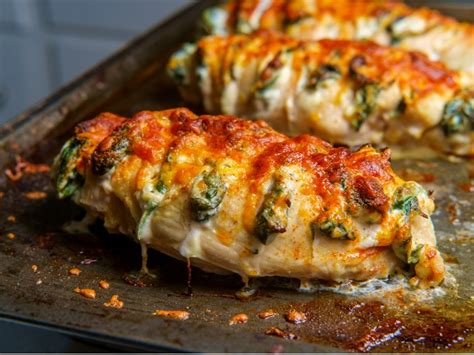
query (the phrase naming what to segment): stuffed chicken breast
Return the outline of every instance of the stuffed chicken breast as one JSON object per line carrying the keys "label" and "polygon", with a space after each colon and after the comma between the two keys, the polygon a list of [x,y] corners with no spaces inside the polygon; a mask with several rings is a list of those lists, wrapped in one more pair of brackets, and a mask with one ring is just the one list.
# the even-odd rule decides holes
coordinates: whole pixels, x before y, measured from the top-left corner
{"label": "stuffed chicken breast", "polygon": [[262,121],[248,121],[229,116],[197,116],[188,110],[180,108],[165,111],[140,113],[129,119],[106,113],[78,125],[74,136],[64,146],[55,161],[53,175],[59,197],[70,197],[93,216],[101,218],[109,231],[122,233],[142,244],[179,259],[188,260],[202,269],[218,273],[231,272],[239,274],[245,279],[262,276],[284,276],[303,280],[320,279],[340,282],[384,278],[400,270],[411,270],[413,284],[423,288],[438,285],[444,278],[444,264],[436,245],[435,235],[429,216],[435,206],[422,187],[414,182],[406,182],[395,175],[390,166],[388,150],[379,151],[367,145],[352,151],[343,147],[335,148],[318,138],[306,135],[293,138],[277,133]]}
{"label": "stuffed chicken breast", "polygon": [[400,2],[395,1],[361,0],[230,0],[223,6],[211,8],[204,12],[202,20],[203,33],[208,34],[227,34],[240,33],[247,34],[259,29],[275,29],[300,39],[318,40],[325,38],[356,40],[371,40],[383,45],[389,45],[411,50],[423,51],[431,60],[441,60],[452,69],[474,73],[474,26],[469,23],[462,23],[427,8],[412,8]]}
{"label": "stuffed chicken breast", "polygon": [[448,70],[442,63],[430,61],[424,54],[376,45],[372,42],[337,40],[302,41],[270,31],[261,31],[248,35],[212,36],[205,37],[195,44],[186,44],[171,59],[168,66],[169,72],[187,101],[197,103],[202,102],[207,112],[229,114],[253,118],[263,118],[274,128],[290,135],[306,133],[313,133],[332,143],[340,143],[352,146],[369,142],[378,145],[387,145],[404,149],[426,147],[441,152],[467,156],[474,155],[474,79],[470,74]]}

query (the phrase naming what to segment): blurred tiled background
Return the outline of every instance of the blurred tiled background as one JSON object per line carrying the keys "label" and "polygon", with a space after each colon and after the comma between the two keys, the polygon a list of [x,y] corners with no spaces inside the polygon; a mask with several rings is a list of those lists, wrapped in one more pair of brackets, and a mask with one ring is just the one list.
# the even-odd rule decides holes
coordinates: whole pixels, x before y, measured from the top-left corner
{"label": "blurred tiled background", "polygon": [[192,2],[192,0],[0,0],[0,124],[27,108],[111,53],[133,37],[171,14],[181,7]]}

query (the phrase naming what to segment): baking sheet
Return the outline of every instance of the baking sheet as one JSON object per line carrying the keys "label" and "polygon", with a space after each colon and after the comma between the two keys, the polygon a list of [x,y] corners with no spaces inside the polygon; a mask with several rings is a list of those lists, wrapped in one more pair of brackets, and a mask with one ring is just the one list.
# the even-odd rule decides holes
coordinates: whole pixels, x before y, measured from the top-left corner
{"label": "baking sheet", "polygon": [[[294,291],[287,280],[266,280],[267,285],[249,300],[240,300],[234,294],[243,285],[237,276],[218,276],[192,270],[193,297],[186,294],[187,268],[184,264],[155,252],[151,253],[150,266],[157,275],[157,279],[134,279],[141,262],[139,246],[122,236],[108,234],[98,223],[93,226],[91,234],[70,235],[62,230],[65,222],[82,217],[83,212],[71,202],[56,199],[47,173],[26,174],[15,183],[1,173],[0,182],[0,266],[0,317],[56,329],[60,331],[133,350],[166,350],[255,352],[352,350],[361,351],[472,351],[474,320],[474,264],[472,260],[474,235],[474,194],[463,190],[460,185],[469,181],[470,162],[443,160],[417,161],[406,160],[393,163],[399,174],[420,181],[433,192],[438,206],[433,218],[440,246],[451,273],[444,287],[433,294],[394,291],[382,297],[373,292],[357,297],[323,291],[309,294]],[[162,109],[183,105],[163,70],[168,56],[181,42],[191,38],[197,14],[212,1],[198,3],[178,16],[150,31],[122,51],[66,87],[32,110],[22,115],[0,130],[0,169],[14,168],[16,154],[31,162],[49,164],[61,145],[70,134],[73,124],[104,110],[126,115],[145,109]],[[177,309],[190,311],[190,319],[183,321],[159,318],[151,314],[157,309]],[[290,309],[305,311],[309,321],[299,325],[287,323],[283,315]],[[293,341],[264,334],[273,326],[297,337]],[[96,289],[98,296],[93,300],[85,299],[73,291],[76,287]],[[230,326],[229,319],[238,312],[249,315],[249,323]],[[124,303],[123,309],[108,308],[103,305],[116,293]],[[279,315],[266,320],[258,319],[257,312],[267,309],[274,309]],[[45,192],[47,197],[31,200],[28,192]],[[79,276],[67,275],[72,266],[83,270]],[[99,289],[98,281],[108,279],[110,289]]]}

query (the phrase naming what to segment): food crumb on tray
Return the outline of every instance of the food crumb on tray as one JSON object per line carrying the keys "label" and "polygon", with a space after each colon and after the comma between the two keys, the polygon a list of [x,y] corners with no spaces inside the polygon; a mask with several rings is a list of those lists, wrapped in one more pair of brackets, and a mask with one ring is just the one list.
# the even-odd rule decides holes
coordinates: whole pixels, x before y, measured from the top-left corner
{"label": "food crumb on tray", "polygon": [[186,311],[178,310],[154,310],[153,315],[162,317],[171,318],[178,320],[187,320],[189,317],[190,313]]}
{"label": "food crumb on tray", "polygon": [[229,322],[229,325],[242,324],[243,324],[247,323],[248,319],[248,317],[246,314],[242,313],[238,314],[237,314],[232,317]]}
{"label": "food crumb on tray", "polygon": [[275,327],[272,327],[265,331],[266,336],[267,335],[275,336],[279,337],[292,340],[297,338],[298,337],[294,334],[290,332],[286,332],[279,328]]}
{"label": "food crumb on tray", "polygon": [[12,223],[16,222],[16,217],[14,215],[10,215],[7,217],[7,221]]}
{"label": "food crumb on tray", "polygon": [[257,316],[261,319],[266,319],[271,318],[278,315],[278,313],[271,309],[267,310],[266,310],[259,312]]}
{"label": "food crumb on tray", "polygon": [[108,307],[121,309],[124,305],[124,302],[120,300],[119,301],[118,295],[113,295],[109,301],[105,303],[104,302],[104,306]]}
{"label": "food crumb on tray", "polygon": [[16,235],[14,233],[10,232],[6,234],[6,238],[7,238],[11,240],[15,239]]}
{"label": "food crumb on tray", "polygon": [[99,283],[99,287],[103,289],[108,289],[110,286],[109,282],[105,280],[100,280]]}
{"label": "food crumb on tray", "polygon": [[16,158],[16,164],[13,170],[9,169],[5,169],[5,174],[11,181],[15,182],[21,179],[24,174],[46,173],[50,171],[50,167],[45,164],[34,164],[30,163],[18,155]]}
{"label": "food crumb on tray", "polygon": [[39,191],[32,191],[24,194],[27,199],[34,200],[42,199],[46,198],[47,194],[45,192]]}
{"label": "food crumb on tray", "polygon": [[296,324],[300,324],[305,323],[307,319],[305,313],[296,311],[297,310],[291,310],[285,315],[285,319],[289,322]]}
{"label": "food crumb on tray", "polygon": [[35,264],[34,263],[31,267],[32,271],[36,273],[38,270],[38,266]]}
{"label": "food crumb on tray", "polygon": [[86,298],[91,299],[95,299],[96,297],[96,291],[92,289],[81,289],[77,287],[74,289],[74,293],[75,292]]}
{"label": "food crumb on tray", "polygon": [[81,272],[82,271],[78,268],[74,267],[75,268],[72,268],[68,270],[68,274],[74,276],[79,276]]}

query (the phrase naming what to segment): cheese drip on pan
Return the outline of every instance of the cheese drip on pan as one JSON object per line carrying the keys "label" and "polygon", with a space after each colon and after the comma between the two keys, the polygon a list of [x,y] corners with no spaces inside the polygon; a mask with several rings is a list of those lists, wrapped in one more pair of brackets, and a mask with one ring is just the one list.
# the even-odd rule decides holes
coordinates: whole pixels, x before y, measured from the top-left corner
{"label": "cheese drip on pan", "polygon": [[434,209],[433,202],[422,187],[414,182],[404,181],[395,175],[389,164],[390,151],[365,146],[352,150],[341,147],[336,148],[316,137],[306,135],[290,138],[275,131],[262,121],[249,121],[230,116],[198,116],[183,108],[164,111],[138,113],[130,120],[107,113],[78,125],[74,136],[64,146],[54,163],[53,176],[60,198],[70,197],[92,215],[103,219],[106,230],[125,234],[143,245],[182,260],[190,260],[192,264],[210,272],[239,274],[245,279],[266,276],[279,276],[306,280],[319,279],[340,282],[382,279],[400,272],[407,274],[412,284],[424,288],[438,285],[444,279],[444,263],[436,247],[436,239],[429,215]]}

